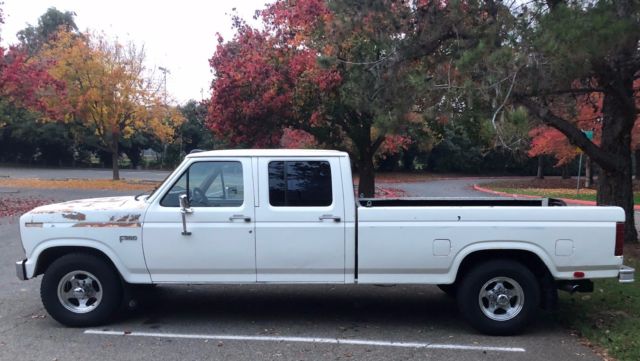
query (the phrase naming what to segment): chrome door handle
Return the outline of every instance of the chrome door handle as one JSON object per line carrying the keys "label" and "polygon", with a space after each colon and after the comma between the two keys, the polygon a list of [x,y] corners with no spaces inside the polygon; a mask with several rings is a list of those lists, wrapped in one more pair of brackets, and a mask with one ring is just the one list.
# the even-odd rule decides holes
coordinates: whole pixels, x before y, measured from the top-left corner
{"label": "chrome door handle", "polygon": [[231,215],[233,216],[229,217],[229,221],[240,220],[244,220],[245,222],[249,222],[251,221],[251,217],[249,217],[242,215]]}
{"label": "chrome door handle", "polygon": [[319,217],[320,222],[321,221],[329,219],[333,220],[335,222],[340,222],[341,220],[341,218],[340,217],[326,214]]}

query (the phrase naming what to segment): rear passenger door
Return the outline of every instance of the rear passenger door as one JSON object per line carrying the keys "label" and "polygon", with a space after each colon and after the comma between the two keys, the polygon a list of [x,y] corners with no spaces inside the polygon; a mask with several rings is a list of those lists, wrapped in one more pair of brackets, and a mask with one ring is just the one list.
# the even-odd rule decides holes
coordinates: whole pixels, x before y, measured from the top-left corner
{"label": "rear passenger door", "polygon": [[258,282],[344,282],[345,250],[344,203],[343,197],[339,161],[338,157],[314,158],[275,158],[260,158],[258,164],[259,186],[258,197],[259,201],[256,210],[256,265]]}

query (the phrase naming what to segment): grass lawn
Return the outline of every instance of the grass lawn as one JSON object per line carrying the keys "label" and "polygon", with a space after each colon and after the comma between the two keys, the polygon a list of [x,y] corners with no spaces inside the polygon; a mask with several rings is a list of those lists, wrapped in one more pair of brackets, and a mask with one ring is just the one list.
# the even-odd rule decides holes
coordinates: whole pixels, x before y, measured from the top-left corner
{"label": "grass lawn", "polygon": [[[553,178],[540,180],[531,178],[532,179],[506,180],[498,181],[482,184],[482,187],[497,191],[513,194],[519,194],[543,197],[564,198],[591,201],[596,201],[596,190],[594,187],[588,188],[581,187],[578,193],[576,190],[576,179],[561,179]],[[634,183],[634,200],[635,204],[640,204],[640,184]]]}
{"label": "grass lawn", "polygon": [[[560,301],[557,316],[560,323],[588,340],[596,350],[609,355],[620,361],[635,361],[640,360],[640,281],[629,284],[620,284],[617,280],[609,279],[595,281],[594,292],[585,294],[577,293],[572,296],[560,291]],[[640,270],[640,248],[636,246],[627,246],[625,250],[625,264]]]}
{"label": "grass lawn", "polygon": [[[578,194],[575,189],[556,189],[534,188],[515,188],[499,187],[483,185],[485,187],[497,191],[514,194],[519,194],[537,196],[543,197],[562,198],[575,199],[579,200],[594,201],[596,200],[596,194],[594,190],[590,189],[581,189]],[[634,192],[634,204],[640,204],[640,192]]]}

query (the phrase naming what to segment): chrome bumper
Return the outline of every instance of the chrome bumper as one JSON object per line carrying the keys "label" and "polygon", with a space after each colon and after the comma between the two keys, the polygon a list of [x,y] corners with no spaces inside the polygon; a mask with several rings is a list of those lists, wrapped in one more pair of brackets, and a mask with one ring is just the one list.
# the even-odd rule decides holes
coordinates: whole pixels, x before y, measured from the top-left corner
{"label": "chrome bumper", "polygon": [[16,262],[16,274],[18,279],[23,280],[27,280],[26,274],[26,270],[24,264],[26,261],[26,259],[24,259],[24,260]]}
{"label": "chrome bumper", "polygon": [[619,282],[622,283],[629,283],[634,282],[634,278],[635,270],[634,268],[623,265],[620,267],[619,274]]}

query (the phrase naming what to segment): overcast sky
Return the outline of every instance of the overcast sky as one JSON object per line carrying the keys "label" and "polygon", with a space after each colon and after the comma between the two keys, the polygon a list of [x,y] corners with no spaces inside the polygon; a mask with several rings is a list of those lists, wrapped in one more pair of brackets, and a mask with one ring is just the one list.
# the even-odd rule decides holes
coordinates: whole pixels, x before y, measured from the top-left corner
{"label": "overcast sky", "polygon": [[245,19],[250,20],[256,9],[262,9],[269,0],[201,0],[155,1],[147,0],[4,0],[3,9],[6,23],[1,27],[2,44],[6,45],[17,42],[15,34],[29,23],[37,26],[37,19],[50,7],[55,7],[61,11],[72,11],[77,14],[75,21],[81,30],[90,29],[103,31],[109,35],[124,40],[130,40],[139,45],[144,44],[147,56],[147,65],[151,68],[160,66],[169,69],[167,84],[168,92],[181,103],[191,99],[201,100],[201,92],[208,98],[210,83],[213,77],[207,60],[213,55],[216,44],[215,33],[220,32],[226,41],[232,37],[230,14],[233,8]]}

